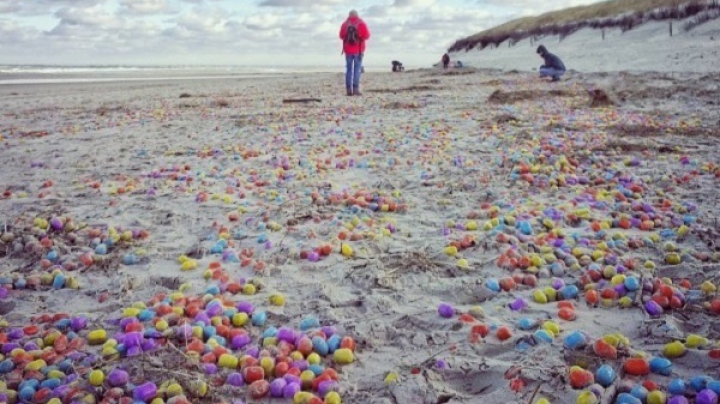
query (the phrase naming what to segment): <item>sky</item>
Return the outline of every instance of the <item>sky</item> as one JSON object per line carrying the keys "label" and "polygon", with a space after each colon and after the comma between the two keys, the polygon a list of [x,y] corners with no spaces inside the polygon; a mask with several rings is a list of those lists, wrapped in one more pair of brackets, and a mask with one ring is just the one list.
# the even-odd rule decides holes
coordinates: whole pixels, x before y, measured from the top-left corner
{"label": "sky", "polygon": [[409,67],[429,66],[436,62],[454,41],[515,18],[573,6],[594,3],[599,0],[233,0],[0,0],[0,64],[105,65],[175,65],[330,66],[344,64],[338,30],[351,9],[356,9],[371,31],[364,62],[369,66],[389,66],[391,60],[399,60]]}

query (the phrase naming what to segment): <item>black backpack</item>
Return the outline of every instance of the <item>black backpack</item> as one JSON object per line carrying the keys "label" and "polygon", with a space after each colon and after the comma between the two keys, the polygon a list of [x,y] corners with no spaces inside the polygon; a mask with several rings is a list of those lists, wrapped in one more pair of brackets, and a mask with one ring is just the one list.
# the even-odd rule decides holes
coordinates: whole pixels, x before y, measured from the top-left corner
{"label": "black backpack", "polygon": [[350,44],[358,44],[362,41],[361,40],[358,28],[355,24],[351,23],[348,23],[346,37],[345,41]]}

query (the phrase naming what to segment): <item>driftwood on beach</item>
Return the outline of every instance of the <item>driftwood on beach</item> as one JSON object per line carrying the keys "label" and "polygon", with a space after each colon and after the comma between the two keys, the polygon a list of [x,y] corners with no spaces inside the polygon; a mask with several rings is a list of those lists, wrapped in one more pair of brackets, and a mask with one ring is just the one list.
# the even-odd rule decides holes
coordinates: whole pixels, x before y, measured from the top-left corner
{"label": "driftwood on beach", "polygon": [[295,99],[283,99],[283,103],[305,103],[316,102],[320,102],[323,100],[316,98],[299,98]]}

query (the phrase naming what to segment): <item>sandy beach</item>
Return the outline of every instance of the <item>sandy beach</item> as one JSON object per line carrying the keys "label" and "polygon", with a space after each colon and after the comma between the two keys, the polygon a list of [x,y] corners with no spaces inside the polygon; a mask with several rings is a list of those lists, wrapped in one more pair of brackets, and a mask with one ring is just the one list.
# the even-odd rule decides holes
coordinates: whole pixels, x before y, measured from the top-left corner
{"label": "sandy beach", "polygon": [[[574,403],[589,385],[571,386],[571,366],[582,365],[595,375],[597,402],[608,403],[645,379],[666,387],[671,379],[707,375],[717,378],[720,304],[715,287],[720,266],[719,235],[720,131],[718,75],[713,73],[569,73],[562,83],[541,82],[534,74],[468,68],[365,74],[362,97],[345,97],[343,74],[296,74],[251,78],[0,86],[0,218],[0,285],[0,334],[9,335],[0,345],[23,344],[60,327],[42,314],[84,315],[88,324],[74,331],[75,338],[91,339],[90,332],[101,328],[116,339],[128,339],[125,319],[152,308],[152,319],[140,319],[146,330],[159,330],[160,306],[174,299],[216,301],[231,312],[243,300],[256,308],[245,328],[253,342],[230,353],[238,357],[264,348],[275,355],[278,329],[291,328],[313,336],[335,334],[354,339],[354,363],[345,364],[328,353],[321,364],[338,370],[337,390],[344,403],[536,403],[543,396],[553,403]],[[138,355],[130,355],[106,344],[82,345],[75,368],[84,380],[90,372],[124,366],[133,382],[177,380],[189,402],[292,402],[247,397],[247,387],[229,387],[226,369],[200,368],[177,335],[185,320],[166,313],[168,328]],[[633,377],[626,364],[633,357],[671,359],[672,372]],[[19,388],[20,365],[1,374],[6,398]],[[72,385],[101,402],[110,392],[75,381]],[[596,372],[605,363],[618,375],[605,384]],[[595,88],[608,93],[612,104],[590,101]],[[665,345],[678,340],[684,353],[676,358]],[[709,340],[688,344],[690,335],[701,335]],[[199,381],[208,382],[208,393],[197,392]],[[598,340],[610,347],[598,353]],[[0,362],[13,356],[6,348]],[[34,336],[27,326],[39,326]]]}

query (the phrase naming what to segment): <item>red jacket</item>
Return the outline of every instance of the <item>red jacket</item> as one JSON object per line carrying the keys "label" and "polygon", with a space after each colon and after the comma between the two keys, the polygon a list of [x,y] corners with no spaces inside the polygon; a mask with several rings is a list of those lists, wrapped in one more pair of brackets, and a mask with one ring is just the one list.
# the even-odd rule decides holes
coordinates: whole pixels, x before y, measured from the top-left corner
{"label": "red jacket", "polygon": [[[365,43],[370,37],[370,33],[364,21],[358,17],[350,17],[341,25],[339,36],[343,41],[343,49],[345,54],[353,55],[365,52]],[[345,42],[347,32],[349,23],[355,24],[358,29],[358,33],[361,39],[360,44],[352,44]]]}

